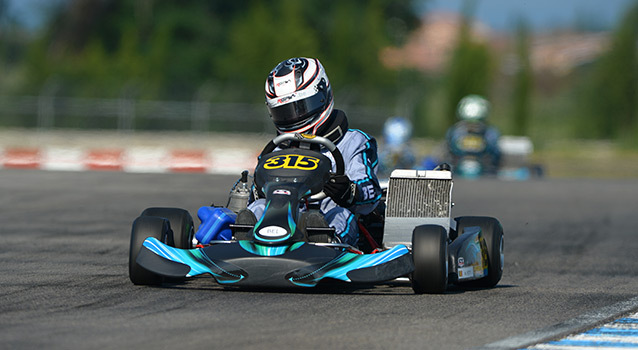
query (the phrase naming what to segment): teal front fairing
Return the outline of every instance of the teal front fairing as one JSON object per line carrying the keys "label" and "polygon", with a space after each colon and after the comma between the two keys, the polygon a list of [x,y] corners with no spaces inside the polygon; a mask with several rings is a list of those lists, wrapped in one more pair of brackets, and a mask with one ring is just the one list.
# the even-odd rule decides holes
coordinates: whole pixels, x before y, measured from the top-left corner
{"label": "teal front fairing", "polygon": [[344,252],[334,259],[325,263],[308,266],[293,272],[287,276],[291,283],[304,287],[310,287],[314,286],[320,281],[325,278],[330,278],[347,282],[353,282],[348,273],[356,270],[379,266],[398,258],[405,256],[409,256],[407,246],[399,245],[391,249],[378,254],[359,254],[348,252]]}
{"label": "teal front fairing", "polygon": [[287,252],[294,250],[306,243],[302,242],[296,242],[289,246],[287,245],[274,246],[268,245],[263,245],[250,241],[238,241],[239,244],[243,249],[252,254],[260,256],[278,256],[282,255]]}
{"label": "teal front fairing", "polygon": [[[184,277],[190,277],[207,273],[212,275],[218,283],[222,284],[238,282],[248,276],[235,266],[224,262],[211,259],[202,249],[189,249],[191,250],[173,248],[165,244],[154,238],[150,237],[144,241],[142,251],[146,248],[160,257],[170,261],[188,266],[190,269]],[[145,257],[141,253],[137,260]]]}
{"label": "teal front fairing", "polygon": [[219,284],[231,284],[245,286],[270,287],[313,287],[326,278],[350,282],[380,282],[407,275],[413,271],[412,258],[406,246],[399,245],[389,250],[374,254],[359,254],[348,251],[345,247],[325,246],[302,242],[296,242],[290,245],[262,245],[248,241],[233,242],[214,244],[208,247],[188,250],[174,248],[166,245],[154,238],[147,238],[136,262],[145,268],[158,274],[177,277],[181,276],[190,277],[209,273]]}

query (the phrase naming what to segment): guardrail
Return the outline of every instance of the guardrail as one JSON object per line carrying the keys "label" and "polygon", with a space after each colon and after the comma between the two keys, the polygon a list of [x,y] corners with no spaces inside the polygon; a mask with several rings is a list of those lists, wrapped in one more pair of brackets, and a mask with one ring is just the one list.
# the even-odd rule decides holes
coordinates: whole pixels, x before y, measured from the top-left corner
{"label": "guardrail", "polygon": [[[267,110],[262,103],[230,103],[210,102],[198,100],[184,101],[141,100],[124,97],[112,99],[96,98],[63,97],[43,92],[40,96],[0,96],[0,126],[46,129],[63,128],[110,129],[126,131],[137,130],[182,130],[205,131],[241,131],[274,133],[274,128],[267,115]],[[386,118],[393,114],[389,108],[343,105],[339,107],[346,111],[352,127],[365,129],[371,132],[380,131]]]}

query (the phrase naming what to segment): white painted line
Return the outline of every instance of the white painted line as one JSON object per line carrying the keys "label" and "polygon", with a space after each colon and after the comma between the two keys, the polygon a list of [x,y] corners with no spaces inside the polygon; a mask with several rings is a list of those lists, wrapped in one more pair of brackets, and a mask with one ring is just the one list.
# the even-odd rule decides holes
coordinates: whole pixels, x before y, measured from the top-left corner
{"label": "white painted line", "polygon": [[[554,339],[595,326],[595,325],[627,313],[638,308],[638,296],[598,310],[592,311],[558,324],[501,340],[471,349],[476,350],[493,350],[518,349],[552,339]],[[554,350],[559,348],[550,348]],[[568,349],[575,349],[573,347]]]}

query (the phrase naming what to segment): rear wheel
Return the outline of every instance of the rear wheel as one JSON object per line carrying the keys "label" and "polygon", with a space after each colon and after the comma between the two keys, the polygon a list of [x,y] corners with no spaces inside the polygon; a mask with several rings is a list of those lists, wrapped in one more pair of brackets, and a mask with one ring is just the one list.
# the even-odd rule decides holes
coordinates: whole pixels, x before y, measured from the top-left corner
{"label": "rear wheel", "polygon": [[148,208],[142,212],[141,216],[161,217],[166,219],[169,221],[172,234],[168,237],[167,244],[182,249],[191,249],[194,232],[194,227],[193,220],[188,211],[178,208],[172,208],[155,207],[151,208]]}
{"label": "rear wheel", "polygon": [[416,227],[413,232],[412,241],[412,252],[415,269],[411,276],[412,286],[415,293],[420,294],[426,293],[431,294],[437,294],[444,293],[447,287],[448,277],[448,264],[447,235],[446,231],[443,227],[436,225],[422,225]]}
{"label": "rear wheel", "polygon": [[154,285],[161,284],[163,280],[162,277],[145,269],[136,262],[137,258],[146,238],[153,237],[163,242],[165,242],[169,234],[169,225],[166,219],[158,217],[144,216],[140,216],[133,222],[129,253],[129,277],[132,282],[137,285]]}
{"label": "rear wheel", "polygon": [[464,283],[462,284],[474,287],[490,288],[495,286],[500,280],[502,276],[504,266],[503,237],[503,230],[502,226],[498,220],[491,217],[469,216],[455,218],[457,225],[457,231],[460,236],[463,232],[464,228],[468,227],[477,226],[481,228],[482,235],[485,241],[487,247],[488,265],[488,275],[480,279]]}

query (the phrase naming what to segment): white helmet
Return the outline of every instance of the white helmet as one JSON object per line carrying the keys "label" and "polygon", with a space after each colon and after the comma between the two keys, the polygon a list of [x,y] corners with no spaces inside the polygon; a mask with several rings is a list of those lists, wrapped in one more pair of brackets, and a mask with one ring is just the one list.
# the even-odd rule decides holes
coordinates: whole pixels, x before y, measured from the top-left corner
{"label": "white helmet", "polygon": [[390,117],[384,124],[383,131],[383,135],[386,146],[387,145],[398,147],[408,142],[411,136],[412,132],[412,126],[411,122],[407,119],[402,117]]}
{"label": "white helmet", "polygon": [[482,121],[486,119],[489,113],[490,105],[488,101],[482,97],[478,95],[469,95],[461,99],[457,107],[457,115],[459,119],[467,121]]}
{"label": "white helmet", "polygon": [[265,84],[265,97],[270,116],[279,132],[284,133],[302,133],[317,134],[317,130],[330,118],[334,104],[331,86],[324,69],[318,59],[301,57],[288,59],[278,64],[269,74]]}

